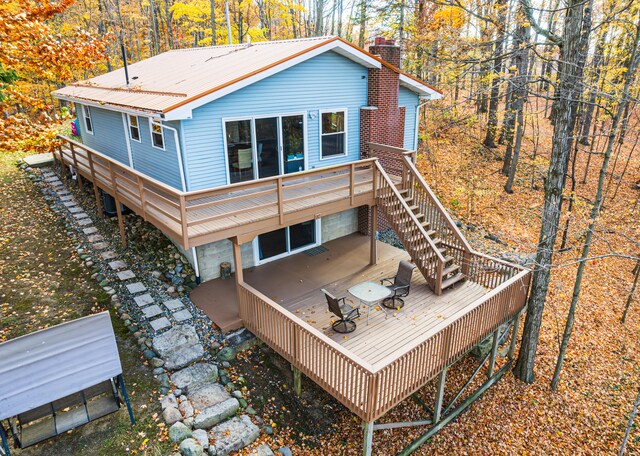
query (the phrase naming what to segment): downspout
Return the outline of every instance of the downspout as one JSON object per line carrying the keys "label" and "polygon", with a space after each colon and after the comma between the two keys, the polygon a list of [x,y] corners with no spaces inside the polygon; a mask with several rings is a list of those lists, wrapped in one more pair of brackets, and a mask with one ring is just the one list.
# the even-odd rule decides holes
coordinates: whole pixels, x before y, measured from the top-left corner
{"label": "downspout", "polygon": [[[182,191],[185,192],[187,191],[186,186],[186,181],[183,162],[183,156],[182,158],[180,143],[177,129],[174,128],[152,119],[152,123],[161,127],[162,128],[172,131],[174,135],[174,141],[176,146],[176,150],[178,162],[180,178],[181,178]],[[192,247],[191,249],[193,260],[194,271],[196,275],[196,283],[200,284],[200,279],[199,266],[197,256],[196,248]]]}
{"label": "downspout", "polygon": [[416,122],[415,126],[414,145],[414,149],[416,152],[416,157],[417,155],[418,144],[420,117],[420,109],[425,105],[431,101],[429,100],[419,104],[416,108]]}

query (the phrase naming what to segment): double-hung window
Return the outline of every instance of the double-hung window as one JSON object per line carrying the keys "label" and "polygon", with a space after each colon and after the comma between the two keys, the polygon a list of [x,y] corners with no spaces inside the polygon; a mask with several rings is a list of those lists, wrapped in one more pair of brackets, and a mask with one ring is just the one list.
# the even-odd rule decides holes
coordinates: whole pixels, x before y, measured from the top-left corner
{"label": "double-hung window", "polygon": [[165,148],[164,144],[163,129],[161,125],[153,122],[150,118],[151,135],[152,143],[153,147],[164,150]]}
{"label": "double-hung window", "polygon": [[130,138],[135,141],[140,142],[141,142],[139,125],[138,118],[138,117],[133,115],[129,115],[128,117],[129,121],[129,128]]}
{"label": "double-hung window", "polygon": [[333,111],[321,112],[321,157],[324,158],[346,155],[346,130],[345,126],[346,110],[337,110]]}
{"label": "double-hung window", "polygon": [[90,107],[88,106],[82,105],[82,109],[84,120],[85,125],[85,129],[87,133],[93,134],[93,127],[92,123]]}

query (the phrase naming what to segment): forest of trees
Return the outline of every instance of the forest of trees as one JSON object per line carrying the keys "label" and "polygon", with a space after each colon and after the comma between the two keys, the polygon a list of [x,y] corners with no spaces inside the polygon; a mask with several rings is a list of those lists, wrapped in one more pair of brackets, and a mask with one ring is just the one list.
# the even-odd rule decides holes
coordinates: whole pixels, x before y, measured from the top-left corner
{"label": "forest of trees", "polygon": [[[534,266],[535,273],[518,361],[514,373],[527,384],[534,381],[538,339],[554,261],[558,252],[571,251],[575,268],[567,315],[563,315],[552,388],[557,389],[571,338],[585,270],[593,266],[592,242],[602,228],[601,213],[618,195],[621,186],[640,185],[637,147],[640,137],[638,65],[640,61],[640,3],[636,0],[480,0],[472,2],[461,0],[227,0],[63,0],[57,1],[7,0],[0,5],[0,110],[0,147],[42,151],[51,146],[58,121],[68,114],[50,97],[50,91],[69,81],[86,78],[122,66],[122,44],[130,61],[137,61],[170,49],[199,46],[328,35],[337,35],[364,48],[378,34],[396,39],[403,51],[403,69],[443,90],[445,98],[424,112],[421,151],[428,158],[432,140],[439,135],[433,124],[444,130],[472,125],[477,133],[477,153],[495,155],[501,162],[505,193],[511,194],[526,186],[544,194]],[[635,302],[640,269],[639,202],[639,197],[627,202],[626,250],[598,251],[597,258],[621,258],[631,280],[625,283],[619,318],[624,325]],[[548,147],[539,141],[549,135]],[[585,186],[590,176],[593,185]]]}

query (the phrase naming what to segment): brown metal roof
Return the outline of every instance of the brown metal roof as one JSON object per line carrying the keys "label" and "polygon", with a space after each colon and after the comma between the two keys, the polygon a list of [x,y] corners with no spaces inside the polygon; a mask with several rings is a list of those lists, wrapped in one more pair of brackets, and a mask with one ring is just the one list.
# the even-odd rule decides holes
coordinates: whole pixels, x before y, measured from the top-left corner
{"label": "brown metal roof", "polygon": [[[312,38],[254,43],[174,50],[128,65],[130,83],[127,87],[123,68],[83,81],[78,82],[52,92],[54,96],[75,101],[85,101],[110,106],[153,113],[166,113],[279,65],[327,44],[337,42],[350,50],[392,68],[400,73],[406,74],[371,54],[337,37],[318,37]],[[417,81],[432,90],[437,91],[423,82]]]}

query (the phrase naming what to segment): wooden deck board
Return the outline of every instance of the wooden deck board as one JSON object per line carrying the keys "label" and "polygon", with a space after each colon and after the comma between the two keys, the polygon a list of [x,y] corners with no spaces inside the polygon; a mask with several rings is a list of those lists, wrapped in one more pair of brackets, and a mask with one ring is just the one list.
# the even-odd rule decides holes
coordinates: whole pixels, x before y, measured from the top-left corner
{"label": "wooden deck board", "polygon": [[[282,306],[361,358],[373,364],[401,349],[417,338],[437,333],[441,325],[467,307],[489,290],[476,283],[467,281],[440,296],[435,296],[418,270],[414,270],[411,292],[405,299],[405,306],[400,310],[387,309],[388,318],[378,305],[370,309],[366,306],[360,306],[361,317],[356,320],[357,327],[354,332],[346,335],[335,333],[331,330],[331,322],[336,320],[335,316],[327,310],[326,300],[318,288],[303,295],[278,300]],[[343,278],[327,284],[322,287],[339,296],[346,296],[353,306],[359,305],[358,300],[350,295],[347,290],[353,285],[367,281],[379,282],[380,278],[394,276],[399,259],[408,259],[406,252],[400,252],[397,256],[351,274],[347,273]],[[367,314],[370,310],[369,323],[367,326]]]}

